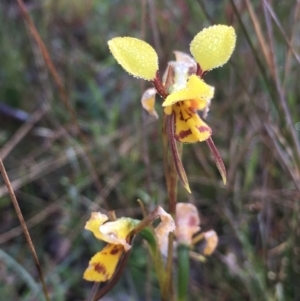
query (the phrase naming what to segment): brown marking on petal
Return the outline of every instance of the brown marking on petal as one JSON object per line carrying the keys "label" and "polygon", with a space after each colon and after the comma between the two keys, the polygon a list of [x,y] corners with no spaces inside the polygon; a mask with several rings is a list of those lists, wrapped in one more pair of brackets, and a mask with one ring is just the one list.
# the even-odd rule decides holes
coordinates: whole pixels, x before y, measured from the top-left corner
{"label": "brown marking on petal", "polygon": [[179,119],[182,121],[184,121],[184,118],[182,112],[180,110],[179,115],[180,115]]}
{"label": "brown marking on petal", "polygon": [[201,132],[208,132],[212,133],[211,129],[209,127],[203,126],[198,127],[196,128]]}
{"label": "brown marking on petal", "polygon": [[95,265],[94,263],[94,270],[100,274],[101,274],[105,275],[106,273],[106,269],[104,265],[100,263],[96,263]]}
{"label": "brown marking on petal", "polygon": [[188,221],[188,226],[192,227],[193,226],[197,226],[198,224],[199,223],[197,218],[196,217],[192,215],[192,217],[191,215]]}
{"label": "brown marking on petal", "polygon": [[[178,118],[182,121],[186,121],[185,122],[189,120],[191,117],[192,119],[192,112],[191,114],[190,109],[186,109],[183,105],[183,102],[182,101],[175,104],[176,105],[180,107],[179,115],[180,117]],[[184,110],[189,117],[185,119],[183,115],[182,109],[183,110]]]}
{"label": "brown marking on petal", "polygon": [[188,111],[190,110],[185,109],[185,111],[189,117],[183,120],[186,121],[187,121],[192,118],[192,114]]}
{"label": "brown marking on petal", "polygon": [[114,247],[110,252],[111,255],[115,255],[119,253],[121,250],[118,246],[114,246]]}
{"label": "brown marking on petal", "polygon": [[192,134],[191,129],[189,129],[185,131],[181,131],[177,136],[175,133],[174,138],[179,141],[181,140],[179,139],[182,139],[186,137],[187,137],[187,136]]}

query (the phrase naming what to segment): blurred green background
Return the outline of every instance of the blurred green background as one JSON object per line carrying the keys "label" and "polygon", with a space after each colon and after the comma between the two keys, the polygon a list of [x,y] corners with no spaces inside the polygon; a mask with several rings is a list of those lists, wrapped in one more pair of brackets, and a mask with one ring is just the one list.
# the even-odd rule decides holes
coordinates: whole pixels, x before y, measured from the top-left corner
{"label": "blurred green background", "polygon": [[[141,198],[149,211],[160,205],[167,208],[167,196],[163,171],[161,129],[162,111],[157,98],[158,122],[141,109],[140,98],[143,90],[151,85],[130,76],[121,69],[109,52],[106,41],[116,36],[131,36],[144,39],[154,47],[159,54],[160,74],[165,70],[168,61],[174,59],[173,50],[189,52],[189,44],[195,34],[211,24],[233,25],[237,33],[237,45],[230,62],[223,67],[209,72],[204,80],[216,89],[207,120],[213,131],[213,138],[227,168],[228,183],[224,186],[205,143],[184,146],[183,160],[193,193],[189,194],[179,185],[178,201],[196,203],[201,215],[201,229],[206,230],[213,229],[219,234],[218,250],[204,263],[192,260],[189,287],[190,300],[224,301],[237,300],[300,300],[300,155],[299,151],[300,111],[299,59],[300,39],[300,1],[257,1],[133,0],[124,1],[114,0],[30,0],[24,1],[37,29],[62,80],[72,107],[76,113],[75,122],[69,109],[63,103],[59,90],[44,61],[40,49],[27,27],[17,2],[8,0],[0,2],[0,155],[7,170],[40,260],[52,300],[82,300],[88,296],[92,285],[81,278],[91,256],[103,247],[83,227],[92,210],[116,210],[117,216],[142,217],[141,211],[136,199]],[[33,260],[5,186],[0,178],[0,286],[1,300],[44,300]],[[119,283],[103,300],[159,300],[159,290],[148,252],[141,239],[137,239],[128,265]]]}

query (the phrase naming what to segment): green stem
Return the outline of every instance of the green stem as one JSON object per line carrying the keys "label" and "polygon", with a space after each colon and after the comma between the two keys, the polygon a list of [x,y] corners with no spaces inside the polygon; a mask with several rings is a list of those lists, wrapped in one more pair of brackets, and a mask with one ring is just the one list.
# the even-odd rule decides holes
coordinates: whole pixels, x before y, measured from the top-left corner
{"label": "green stem", "polygon": [[181,244],[177,246],[178,266],[178,284],[177,282],[178,290],[178,301],[183,301],[187,300],[187,291],[189,279],[189,246]]}
{"label": "green stem", "polygon": [[162,293],[162,301],[173,301],[174,299],[174,293],[172,277],[173,256],[173,249],[174,235],[173,233],[169,233],[168,249],[168,253],[166,265],[166,275],[164,281]]}

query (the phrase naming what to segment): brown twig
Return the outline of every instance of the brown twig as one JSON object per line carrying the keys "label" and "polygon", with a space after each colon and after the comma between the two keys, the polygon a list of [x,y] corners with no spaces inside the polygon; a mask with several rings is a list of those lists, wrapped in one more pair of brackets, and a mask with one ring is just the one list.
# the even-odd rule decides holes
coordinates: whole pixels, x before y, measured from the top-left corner
{"label": "brown twig", "polygon": [[152,30],[154,41],[155,48],[157,52],[159,57],[163,56],[162,55],[162,49],[160,40],[159,35],[159,31],[157,25],[156,13],[155,6],[155,1],[151,0],[147,0],[149,7],[150,25]]}
{"label": "brown twig", "polygon": [[33,256],[34,260],[39,276],[40,279],[42,283],[43,289],[44,294],[47,301],[51,301],[50,300],[48,292],[43,274],[40,263],[38,258],[32,241],[25,221],[20,208],[12,187],[8,176],[5,167],[4,167],[2,159],[0,159],[0,171],[9,192],[10,197],[14,206],[25,236],[31,252]]}
{"label": "brown twig", "polygon": [[[67,92],[64,86],[63,82],[56,69],[51,59],[47,49],[38,32],[34,24],[32,19],[29,14],[23,1],[24,0],[16,0],[20,8],[24,18],[34,39],[38,45],[40,49],[44,59],[45,63],[49,70],[57,86],[60,97],[63,103],[71,115],[72,121],[76,128],[79,135],[81,141],[84,146],[88,143],[85,136],[82,132],[78,123],[75,110],[74,110],[68,97]],[[100,195],[101,193],[102,186],[98,178],[98,176],[93,164],[93,161],[89,153],[85,149],[86,155],[85,157],[87,166],[90,172],[95,184]]]}
{"label": "brown twig", "polygon": [[76,113],[72,106],[70,102],[66,91],[63,83],[51,59],[47,49],[38,32],[34,24],[32,19],[29,14],[23,0],[17,0],[19,6],[30,31],[34,39],[38,45],[41,51],[46,64],[58,88],[59,93],[64,104],[70,113],[72,117],[73,121],[74,124],[78,126],[76,118]]}
{"label": "brown twig", "polygon": [[274,41],[273,36],[273,29],[271,19],[271,13],[268,6],[267,1],[263,0],[263,5],[269,40],[271,53],[272,53],[271,58],[272,58],[274,67],[275,67],[274,80],[278,96],[285,120],[291,134],[292,139],[296,149],[296,159],[299,163],[300,157],[300,143],[294,126],[292,120],[291,113],[288,106],[287,101],[282,88],[278,72],[278,69],[276,64],[275,49]]}
{"label": "brown twig", "polygon": [[[295,3],[295,6],[293,18],[293,23],[291,33],[289,40],[290,45],[293,45],[295,42],[297,36],[296,29],[297,29],[299,25],[298,21],[300,13],[300,1],[297,1],[297,3]],[[284,75],[283,86],[285,86],[288,81],[290,71],[291,63],[292,51],[291,47],[289,47],[288,52],[286,59],[284,70]]]}
{"label": "brown twig", "polygon": [[[27,224],[29,229],[37,225],[55,212],[59,210],[58,201],[54,203],[53,203],[39,212],[37,214],[26,221]],[[8,231],[1,234],[0,235],[0,244],[1,244],[14,238],[22,233],[22,226],[15,226],[17,227],[13,228]]]}
{"label": "brown twig", "polygon": [[274,21],[279,29],[285,41],[289,48],[289,49],[294,56],[299,65],[300,63],[300,58],[292,44],[289,40],[279,20],[274,11],[270,5],[267,1],[263,0],[264,9],[268,10],[270,16]]}
{"label": "brown twig", "polygon": [[259,20],[253,8],[252,4],[250,0],[245,0],[246,5],[256,34],[265,59],[269,68],[270,72],[274,77],[275,73],[275,67],[271,58],[269,46],[266,42],[266,40],[264,36],[260,25]]}
{"label": "brown twig", "polygon": [[23,138],[32,128],[34,125],[36,123],[47,113],[49,109],[49,105],[45,104],[40,108],[37,109],[30,117],[27,121],[27,122],[22,125],[4,146],[0,150],[0,157],[3,161],[6,157],[12,150]]}

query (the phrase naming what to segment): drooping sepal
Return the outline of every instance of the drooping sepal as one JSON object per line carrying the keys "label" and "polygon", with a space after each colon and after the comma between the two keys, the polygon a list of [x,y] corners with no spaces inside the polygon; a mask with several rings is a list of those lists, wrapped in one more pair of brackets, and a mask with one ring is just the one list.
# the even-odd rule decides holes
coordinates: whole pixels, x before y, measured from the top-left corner
{"label": "drooping sepal", "polygon": [[226,185],[226,169],[222,159],[212,139],[213,138],[210,138],[206,140],[206,141],[210,149],[211,153],[213,157],[217,167],[221,175],[224,185]]}
{"label": "drooping sepal", "polygon": [[171,152],[173,156],[175,167],[179,178],[183,185],[190,194],[191,192],[186,173],[184,168],[179,154],[174,136],[174,119],[175,117],[173,113],[172,115],[168,116],[167,117],[167,130]]}

